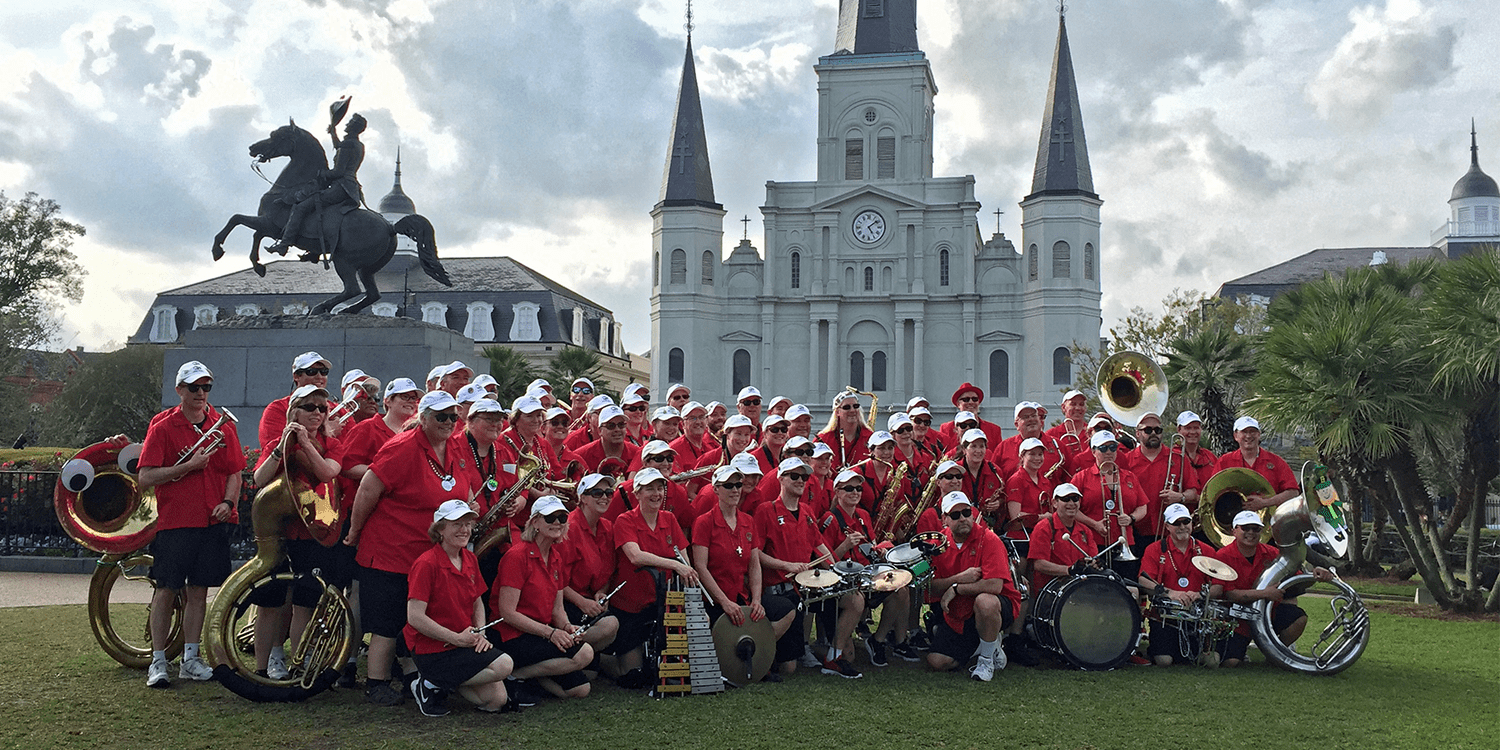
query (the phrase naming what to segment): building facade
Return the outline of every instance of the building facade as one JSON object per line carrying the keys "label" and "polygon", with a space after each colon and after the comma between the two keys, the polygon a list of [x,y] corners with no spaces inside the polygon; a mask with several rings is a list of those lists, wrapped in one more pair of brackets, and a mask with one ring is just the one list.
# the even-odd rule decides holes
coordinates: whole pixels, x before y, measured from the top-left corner
{"label": "building facade", "polygon": [[1060,20],[1031,193],[1023,198],[1021,248],[1002,234],[982,237],[974,176],[933,176],[935,76],[917,41],[913,0],[842,0],[834,51],[818,60],[817,179],[804,182],[769,181],[763,213],[765,251],[745,240],[723,257],[723,207],[714,200],[708,147],[689,39],[659,202],[653,208],[652,381],[688,383],[705,398],[725,398],[748,384],[817,408],[849,384],[897,404],[922,394],[943,408],[956,385],[967,380],[986,388],[985,415],[1008,423],[1011,405],[1023,399],[1052,403],[1073,379],[1066,349],[1074,342],[1097,342],[1100,328],[1100,198],[1094,191],[1065,24]]}

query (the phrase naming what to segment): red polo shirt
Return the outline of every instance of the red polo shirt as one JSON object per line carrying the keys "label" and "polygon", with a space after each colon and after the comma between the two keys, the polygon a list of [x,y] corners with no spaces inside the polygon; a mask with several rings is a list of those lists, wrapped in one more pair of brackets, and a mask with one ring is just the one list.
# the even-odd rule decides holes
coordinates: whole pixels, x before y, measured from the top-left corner
{"label": "red polo shirt", "polygon": [[[1140,449],[1122,455],[1120,465],[1134,474],[1140,480],[1142,492],[1148,508],[1147,513],[1141,524],[1144,533],[1160,536],[1167,534],[1163,517],[1164,504],[1160,494],[1166,484],[1169,453],[1166,449],[1159,450],[1155,459],[1148,458]],[[1182,477],[1182,491],[1201,489],[1196,471],[1184,465],[1179,451],[1172,460],[1174,474]]]}
{"label": "red polo shirt", "polygon": [[[819,525],[822,541],[831,552],[845,541],[847,533],[851,531],[863,534],[867,542],[874,543],[873,534],[873,523],[868,513],[859,507],[855,508],[853,518],[847,517],[841,508],[837,506],[822,516]],[[856,561],[862,564],[869,564],[870,560],[855,547],[839,559]]]}
{"label": "red polo shirt", "polygon": [[1215,550],[1190,537],[1187,550],[1179,550],[1170,538],[1163,538],[1148,546],[1141,556],[1140,573],[1172,590],[1181,591],[1200,591],[1207,579],[1205,574],[1192,564],[1192,558],[1201,555],[1212,555]]}
{"label": "red polo shirt", "polygon": [[[1021,435],[1015,435],[1001,442],[998,449],[991,451],[987,459],[996,464],[1001,476],[1009,477],[1020,469],[1019,446],[1025,440]],[[1040,471],[1045,472],[1051,469],[1062,459],[1065,465],[1052,476],[1056,482],[1065,482],[1068,475],[1065,458],[1061,456],[1061,450],[1056,441],[1049,438],[1044,435],[1040,438],[1044,449],[1043,462]]]}
{"label": "red polo shirt", "polygon": [[[764,504],[755,512],[755,527],[758,536],[762,539],[765,553],[776,560],[795,563],[811,562],[822,539],[817,527],[817,521],[809,508],[799,505],[796,512],[790,511],[778,497]],[[765,586],[780,584],[790,578],[784,572],[767,567],[764,571]]]}
{"label": "red polo shirt", "polygon": [[1278,556],[1277,548],[1265,543],[1258,543],[1254,557],[1248,558],[1239,550],[1237,542],[1232,541],[1212,554],[1215,558],[1227,564],[1238,573],[1238,578],[1231,582],[1222,582],[1225,591],[1248,590],[1257,588],[1257,580],[1268,564]]}
{"label": "red polo shirt", "polygon": [[1262,447],[1253,465],[1246,462],[1240,450],[1235,450],[1221,456],[1216,463],[1215,472],[1236,467],[1252,469],[1263,476],[1271,485],[1276,493],[1292,490],[1298,490],[1300,486],[1298,480],[1285,460]]}
{"label": "red polo shirt", "polygon": [[697,444],[692,443],[685,433],[668,443],[678,458],[673,470],[680,473],[696,467],[703,456],[710,451],[713,446],[712,439],[705,433],[702,441]]}
{"label": "red polo shirt", "polygon": [[[245,461],[234,423],[226,421],[223,427],[224,443],[212,455],[203,468],[178,479],[155,487],[158,514],[157,529],[205,528],[216,523],[212,516],[212,510],[226,499],[226,487],[231,475],[244,471]],[[161,412],[148,428],[138,463],[140,467],[162,468],[176,465],[180,452],[198,441],[202,430],[208,430],[221,416],[211,405],[206,408],[203,422],[199,427],[189,423],[178,406]],[[231,514],[230,523],[238,523],[237,496]]]}
{"label": "red polo shirt", "polygon": [[818,434],[815,439],[829,446],[834,451],[832,467],[834,472],[862,461],[869,456],[867,442],[872,433],[867,427],[861,424],[853,434],[844,434],[841,445],[839,429],[835,428]]}
{"label": "red polo shirt", "polygon": [[584,597],[591,597],[601,591],[606,591],[615,571],[613,524],[610,520],[600,517],[596,530],[590,530],[582,510],[575,508],[569,515],[568,533],[566,539],[557,546],[562,553],[567,576],[566,585]]}
{"label": "red polo shirt", "polygon": [[647,568],[638,568],[626,557],[623,547],[627,542],[635,542],[642,551],[668,559],[676,559],[675,551],[681,550],[686,554],[687,542],[675,517],[668,511],[659,511],[655,528],[648,525],[637,506],[620,515],[614,523],[614,544],[616,552],[616,581],[625,581],[626,585],[611,601],[611,606],[626,612],[636,613],[655,602],[655,583]]}
{"label": "red polo shirt", "polygon": [[258,428],[258,445],[265,446],[279,440],[287,424],[287,413],[290,401],[290,394],[271,402],[263,411]]}
{"label": "red polo shirt", "polygon": [[[439,625],[458,633],[474,625],[474,603],[484,594],[486,587],[473,553],[467,549],[460,550],[460,567],[455,568],[441,545],[434,545],[416,558],[408,575],[408,600],[427,602],[426,615]],[[418,632],[410,623],[402,629],[408,647],[416,654],[439,653],[456,647]]]}
{"label": "red polo shirt", "polygon": [[751,561],[762,545],[755,534],[753,518],[737,509],[735,527],[731,529],[718,507],[696,518],[693,529],[693,545],[708,549],[708,571],[727,597],[736,602],[744,604],[751,601],[747,575]]}
{"label": "red polo shirt", "polygon": [[[1000,444],[1004,439],[1001,427],[996,424],[979,418],[979,427],[985,434],[988,449]],[[937,430],[942,434],[945,441],[949,446],[957,446],[961,439],[962,435],[957,433],[956,428],[953,422],[946,422]]]}
{"label": "red polo shirt", "polygon": [[[945,529],[943,533],[950,539],[948,549],[933,560],[934,579],[949,578],[971,567],[979,567],[982,580],[1001,579],[1005,585],[1000,597],[1010,602],[1013,615],[1020,614],[1021,597],[1012,580],[1008,556],[1002,541],[990,530],[976,524],[965,543],[960,545],[954,540],[951,529]],[[963,632],[966,621],[972,618],[976,596],[960,594],[954,597],[943,615],[946,623],[956,632]]]}
{"label": "red polo shirt", "polygon": [[[589,473],[596,472],[607,456],[602,440],[596,440],[583,446],[575,451]],[[641,467],[640,456],[640,448],[627,440],[621,444],[620,452],[617,458],[626,463],[628,470],[632,474]]]}
{"label": "red polo shirt", "polygon": [[[484,454],[468,431],[456,431],[449,441],[448,450],[458,452],[460,465],[473,492],[477,491],[476,501],[479,505],[481,515],[487,512],[499,498],[503,497],[508,489],[515,484],[517,478],[515,474],[504,469],[505,458],[496,446]],[[514,532],[525,522],[526,504],[522,502],[510,519]],[[495,481],[495,489],[489,489],[488,482],[492,477]]]}
{"label": "red polo shirt", "polygon": [[992,497],[1001,502],[1001,508],[998,512],[1003,515],[1004,511],[1003,505],[1005,484],[1004,479],[994,464],[986,460],[981,463],[977,472],[971,472],[966,462],[961,464],[964,474],[961,483],[961,489],[970,499],[977,513],[982,515],[988,511],[984,508]]}
{"label": "red polo shirt", "polygon": [[[382,446],[397,434],[385,423],[383,418],[360,421],[341,434],[343,451],[341,466],[345,468],[369,464]],[[358,487],[358,481],[340,477],[341,489],[346,510],[351,509]]]}
{"label": "red polo shirt", "polygon": [[[1021,514],[1040,514],[1044,512],[1041,500],[1043,493],[1047,498],[1046,507],[1050,509],[1050,499],[1054,484],[1039,473],[1036,482],[1023,470],[1019,469],[1012,473],[1006,483],[1005,498],[1007,503],[1014,502],[1019,503]],[[1005,533],[1008,537],[1018,540],[1028,539],[1026,532],[1018,530]],[[1028,531],[1036,524],[1034,519],[1029,525],[1023,524]]]}
{"label": "red polo shirt", "polygon": [[[1105,510],[1099,468],[1094,466],[1074,476],[1074,484],[1082,491],[1082,499],[1080,505],[1080,513],[1096,520],[1103,520]],[[1121,513],[1132,513],[1147,502],[1140,480],[1121,464],[1119,471],[1119,496],[1117,506],[1112,512]],[[1134,543],[1134,524],[1124,527],[1127,544]],[[1149,519],[1144,519],[1138,522],[1145,528],[1149,528]],[[1104,541],[1106,545],[1113,542],[1115,538],[1111,538]],[[1105,525],[1113,530],[1115,521]]]}
{"label": "red polo shirt", "polygon": [[[384,485],[384,491],[361,531],[356,560],[361,566],[406,575],[415,559],[433,545],[427,535],[435,509],[447,499],[467,499],[472,493],[467,476],[459,468],[457,451],[445,450],[445,461],[439,461],[424,432],[417,428],[402,433],[386,443],[371,462],[370,469]],[[450,489],[444,489],[440,474],[453,476],[454,486]]]}
{"label": "red polo shirt", "polygon": [[[491,595],[491,611],[498,611],[498,597],[501,587],[516,589],[520,592],[515,611],[543,624],[552,625],[554,608],[558,594],[567,583],[564,555],[555,545],[545,559],[536,544],[517,538],[501,559]],[[510,641],[524,633],[507,622],[502,622],[497,627],[502,641]]]}
{"label": "red polo shirt", "polygon": [[[890,480],[894,472],[893,470],[885,470],[883,466],[877,466],[872,457],[853,468],[864,478],[861,488],[860,508],[873,518],[877,515],[881,502],[890,487]],[[912,484],[908,477],[903,477],[899,489],[897,489],[894,502],[899,503],[902,498],[910,497]],[[877,472],[883,472],[883,477],[877,479]]]}
{"label": "red polo shirt", "polygon": [[[667,493],[660,510],[671,512],[676,517],[686,536],[692,527],[692,520],[697,516],[693,513],[691,500],[684,485],[669,481],[667,485]],[[610,506],[602,516],[612,521],[627,511],[640,505],[634,493],[633,479],[622,483],[612,497]]]}
{"label": "red polo shirt", "polygon": [[[1028,554],[1029,560],[1046,560],[1067,567],[1084,558],[1098,555],[1098,546],[1094,534],[1080,519],[1070,528],[1066,527],[1056,514],[1040,520],[1032,531]],[[1033,591],[1039,591],[1054,578],[1033,568]],[[1063,538],[1064,533],[1071,534],[1071,542],[1076,542],[1087,555]]]}
{"label": "red polo shirt", "polygon": [[583,446],[598,439],[585,421],[580,427],[569,434],[564,441],[564,448],[575,452]]}
{"label": "red polo shirt", "polygon": [[[1188,464],[1196,474],[1199,490],[1205,485],[1215,472],[1218,458],[1213,452],[1201,446],[1189,455]],[[1189,506],[1189,510],[1196,510],[1196,502]]]}

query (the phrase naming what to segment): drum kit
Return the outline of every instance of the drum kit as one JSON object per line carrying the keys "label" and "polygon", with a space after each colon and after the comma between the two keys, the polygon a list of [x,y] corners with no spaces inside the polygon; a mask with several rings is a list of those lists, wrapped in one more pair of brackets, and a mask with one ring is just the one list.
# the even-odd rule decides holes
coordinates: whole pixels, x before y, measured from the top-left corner
{"label": "drum kit", "polygon": [[933,578],[932,559],[947,549],[949,539],[939,532],[926,532],[914,536],[910,542],[885,548],[866,546],[861,550],[872,563],[863,564],[850,560],[836,562],[831,569],[814,568],[798,573],[793,579],[802,597],[798,607],[854,593],[881,593],[898,591],[908,586],[923,587]]}

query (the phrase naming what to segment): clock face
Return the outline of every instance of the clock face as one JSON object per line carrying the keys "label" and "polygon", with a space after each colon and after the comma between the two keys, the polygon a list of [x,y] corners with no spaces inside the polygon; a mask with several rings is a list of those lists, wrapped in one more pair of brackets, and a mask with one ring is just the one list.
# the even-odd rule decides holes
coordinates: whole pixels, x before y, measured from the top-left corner
{"label": "clock face", "polygon": [[886,227],[883,217],[877,212],[873,210],[864,210],[854,218],[852,225],[852,231],[856,239],[864,243],[871,244],[877,242],[883,237]]}

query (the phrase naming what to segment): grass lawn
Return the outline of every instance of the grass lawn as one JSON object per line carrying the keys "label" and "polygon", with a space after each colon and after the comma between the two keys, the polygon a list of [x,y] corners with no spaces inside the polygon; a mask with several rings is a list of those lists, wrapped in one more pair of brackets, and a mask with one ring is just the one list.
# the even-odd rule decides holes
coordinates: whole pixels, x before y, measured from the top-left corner
{"label": "grass lawn", "polygon": [[[781,685],[759,685],[715,696],[655,700],[609,686],[573,705],[552,702],[505,717],[479,714],[455,699],[450,717],[424,719],[410,703],[397,709],[368,708],[354,691],[331,691],[299,705],[256,705],[216,685],[178,682],[170,692],[145,689],[144,673],[119,667],[94,644],[83,605],[0,609],[0,628],[8,645],[0,655],[1,748],[325,748],[566,748],[573,750],[648,748],[1088,748],[1243,747],[1352,748],[1495,748],[1500,741],[1500,622],[1444,621],[1372,612],[1372,643],[1362,659],[1339,677],[1315,678],[1285,672],[1260,662],[1239,670],[1130,667],[1106,674],[1012,667],[984,685],[953,674],[931,674],[897,661],[883,671],[865,667],[865,678],[851,682],[804,671]],[[1326,606],[1304,599],[1316,627]]]}

